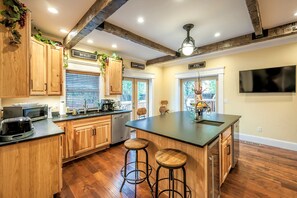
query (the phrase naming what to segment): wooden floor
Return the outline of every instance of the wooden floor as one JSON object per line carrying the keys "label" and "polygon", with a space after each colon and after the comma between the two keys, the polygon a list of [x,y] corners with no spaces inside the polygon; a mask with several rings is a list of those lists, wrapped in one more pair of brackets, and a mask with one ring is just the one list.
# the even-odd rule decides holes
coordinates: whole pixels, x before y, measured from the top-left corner
{"label": "wooden floor", "polygon": [[[267,197],[272,198],[276,197],[291,198],[297,198],[297,152],[271,147],[243,142],[241,142],[240,147],[241,151],[239,161],[235,169],[233,169],[222,186],[221,193],[221,198],[262,198]],[[60,197],[70,198],[74,197],[79,198],[112,198],[125,197],[130,198],[134,197],[134,186],[126,183],[121,194],[119,191],[122,180],[120,174],[120,170],[124,162],[124,154],[126,150],[122,144],[72,162],[66,165],[63,169],[63,188]],[[146,183],[142,183],[137,188],[137,197],[145,198],[151,196]],[[131,154],[129,158],[133,159],[135,155]]]}

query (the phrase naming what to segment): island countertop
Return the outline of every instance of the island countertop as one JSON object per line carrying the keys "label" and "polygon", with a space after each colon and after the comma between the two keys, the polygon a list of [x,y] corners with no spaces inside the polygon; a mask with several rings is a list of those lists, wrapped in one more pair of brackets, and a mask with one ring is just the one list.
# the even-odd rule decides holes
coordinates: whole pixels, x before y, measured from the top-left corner
{"label": "island countertop", "polygon": [[150,117],[143,119],[126,122],[126,126],[166,137],[176,140],[191,144],[196,146],[203,147],[211,142],[219,136],[219,134],[226,130],[230,126],[240,119],[241,116],[235,115],[230,115],[213,113],[207,114],[206,113],[201,117],[200,121],[203,120],[210,121],[221,122],[221,126],[215,126],[207,124],[203,124],[195,121],[192,113],[185,111],[175,112],[163,115]]}

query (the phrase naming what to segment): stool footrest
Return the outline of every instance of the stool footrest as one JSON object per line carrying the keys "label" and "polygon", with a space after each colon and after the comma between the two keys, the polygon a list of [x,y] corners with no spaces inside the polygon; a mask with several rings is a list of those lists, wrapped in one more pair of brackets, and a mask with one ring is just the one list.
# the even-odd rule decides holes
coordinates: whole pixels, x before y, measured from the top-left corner
{"label": "stool footrest", "polygon": [[[142,173],[146,175],[146,172],[143,170],[138,169],[134,169],[130,171],[128,171],[126,172],[126,176],[125,178],[124,171],[125,166],[123,166],[121,170],[121,176],[125,179],[127,183],[132,184],[139,184],[145,181],[148,178],[145,176],[141,177],[138,177],[138,172],[139,173]],[[152,172],[152,168],[149,164],[148,166],[148,176],[150,176]],[[129,178],[129,175],[133,174],[133,173],[137,174],[137,178],[131,179],[133,178]],[[127,167],[132,164],[136,164],[136,161],[131,162],[127,163]],[[146,165],[146,163],[142,161],[138,161],[137,164],[144,164],[145,167]],[[139,175],[140,176],[140,174]]]}
{"label": "stool footrest", "polygon": [[[184,196],[179,192],[176,190],[169,189],[165,189],[163,190],[159,193],[158,194],[159,197],[162,193],[166,192],[170,192],[174,191],[173,192],[178,194],[182,197]],[[186,198],[188,198],[188,197],[191,198],[192,196],[190,188],[189,188],[187,184],[186,189],[187,196]],[[168,177],[166,178],[164,178],[158,179],[159,182],[163,180],[170,180],[168,179],[172,180]],[[174,178],[173,180],[183,184],[183,181],[182,181],[178,179]],[[152,187],[154,190],[154,188],[156,184],[156,182],[155,182]]]}

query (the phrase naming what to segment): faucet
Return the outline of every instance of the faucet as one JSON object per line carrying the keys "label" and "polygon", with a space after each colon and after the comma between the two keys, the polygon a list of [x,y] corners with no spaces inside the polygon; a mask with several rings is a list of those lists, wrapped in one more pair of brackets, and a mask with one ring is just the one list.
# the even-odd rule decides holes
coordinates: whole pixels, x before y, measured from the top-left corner
{"label": "faucet", "polygon": [[85,99],[84,98],[84,103],[83,108],[84,114],[87,114],[88,108],[87,104],[87,100]]}

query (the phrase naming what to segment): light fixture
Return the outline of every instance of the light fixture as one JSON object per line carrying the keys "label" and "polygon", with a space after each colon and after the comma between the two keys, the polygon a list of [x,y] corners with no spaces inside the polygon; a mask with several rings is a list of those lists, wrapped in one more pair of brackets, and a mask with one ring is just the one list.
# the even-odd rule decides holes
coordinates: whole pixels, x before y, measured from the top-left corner
{"label": "light fixture", "polygon": [[49,12],[54,14],[58,14],[58,10],[56,8],[50,7],[48,9]]}
{"label": "light fixture", "polygon": [[182,44],[180,49],[177,50],[183,54],[183,55],[188,56],[190,55],[197,50],[197,47],[195,47],[195,43],[194,39],[190,36],[190,30],[195,26],[192,24],[187,24],[183,26],[183,30],[184,28],[187,32],[187,36],[184,40]]}
{"label": "light fixture", "polygon": [[89,39],[86,41],[91,44],[93,43],[93,40]]}
{"label": "light fixture", "polygon": [[297,16],[297,12],[296,13],[295,11],[294,16]]}
{"label": "light fixture", "polygon": [[60,29],[60,32],[65,33],[65,34],[69,32],[68,31],[64,29]]}
{"label": "light fixture", "polygon": [[214,37],[219,37],[221,34],[218,32],[214,34]]}
{"label": "light fixture", "polygon": [[112,48],[117,48],[117,45],[116,44],[112,44]]}
{"label": "light fixture", "polygon": [[144,18],[142,17],[138,17],[137,22],[141,24],[142,23],[144,23]]}

